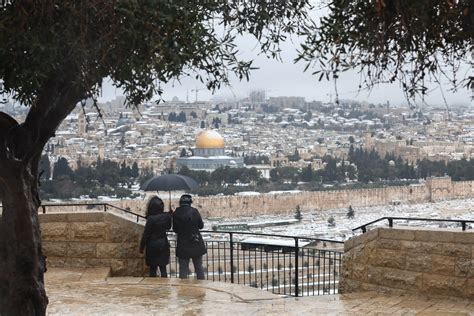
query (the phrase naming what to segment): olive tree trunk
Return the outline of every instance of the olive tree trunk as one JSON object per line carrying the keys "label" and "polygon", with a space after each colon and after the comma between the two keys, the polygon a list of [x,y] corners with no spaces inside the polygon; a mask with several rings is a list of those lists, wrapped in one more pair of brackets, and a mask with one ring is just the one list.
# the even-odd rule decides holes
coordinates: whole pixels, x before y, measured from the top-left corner
{"label": "olive tree trunk", "polygon": [[75,86],[75,74],[66,68],[62,71],[53,75],[37,96],[35,104],[31,107],[25,121],[19,124],[6,113],[0,112],[0,196],[3,206],[3,213],[0,219],[0,316],[13,315],[45,315],[48,302],[44,284],[45,261],[42,252],[40,228],[37,210],[41,203],[38,193],[38,165],[43,148],[49,139],[55,135],[55,131],[80,100],[84,98],[86,90]]}
{"label": "olive tree trunk", "polygon": [[8,176],[1,177],[3,210],[2,219],[0,223],[1,238],[0,251],[0,315],[45,315],[48,300],[45,292],[43,275],[45,271],[44,259],[42,251],[37,209],[40,205],[36,177],[38,161],[36,157],[28,161],[5,163],[0,166],[2,173],[8,173]]}

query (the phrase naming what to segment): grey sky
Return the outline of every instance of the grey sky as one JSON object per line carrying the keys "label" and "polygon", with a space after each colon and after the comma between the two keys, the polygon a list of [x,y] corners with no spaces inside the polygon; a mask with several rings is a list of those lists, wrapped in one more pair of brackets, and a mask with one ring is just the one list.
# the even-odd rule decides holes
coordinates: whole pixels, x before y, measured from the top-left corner
{"label": "grey sky", "polygon": [[[181,100],[186,100],[187,93],[191,102],[195,100],[195,92],[190,90],[197,88],[202,90],[198,94],[198,100],[208,100],[214,97],[221,97],[233,100],[233,93],[238,98],[245,97],[251,90],[267,90],[267,96],[303,96],[308,101],[316,100],[329,101],[329,95],[332,94],[334,99],[334,82],[324,80],[319,83],[317,76],[311,75],[311,71],[303,72],[304,63],[293,64],[293,60],[296,56],[297,42],[288,41],[281,44],[283,63],[270,59],[263,55],[259,55],[255,40],[244,37],[238,40],[238,45],[244,59],[254,59],[254,66],[259,68],[251,73],[249,82],[236,79],[231,80],[231,87],[224,87],[213,95],[198,81],[191,78],[185,78],[180,82],[169,83],[164,86],[164,100],[169,100],[175,95]],[[359,75],[353,70],[342,75],[338,82],[339,99],[352,99],[377,103],[385,103],[388,99],[393,105],[406,104],[405,97],[398,83],[376,87],[370,92],[366,91],[356,94],[359,83]],[[450,86],[443,86],[445,96],[449,105],[466,104],[473,104],[471,100],[471,92],[464,88],[456,93],[449,92]],[[430,87],[434,89],[425,100],[429,105],[444,105],[440,89],[434,84]],[[117,90],[109,83],[104,86],[103,94],[101,101],[112,99],[118,95],[122,95],[121,91]],[[466,64],[465,71],[471,71]],[[465,72],[458,74],[463,77]]]}

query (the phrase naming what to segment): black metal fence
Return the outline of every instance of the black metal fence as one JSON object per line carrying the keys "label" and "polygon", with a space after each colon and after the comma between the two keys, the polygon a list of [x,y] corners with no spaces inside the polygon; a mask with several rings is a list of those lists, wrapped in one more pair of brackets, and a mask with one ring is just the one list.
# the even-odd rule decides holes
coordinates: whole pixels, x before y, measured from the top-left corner
{"label": "black metal fence", "polygon": [[[297,297],[338,293],[339,276],[343,253],[342,249],[343,243],[338,241],[291,236],[263,234],[243,232],[229,232],[201,231],[207,246],[207,254],[202,259],[207,280],[240,284],[269,291],[276,294]],[[170,232],[169,236],[171,247],[172,259],[168,272],[171,277],[177,277],[178,265],[173,254],[176,246],[174,235]]]}
{"label": "black metal fence", "polygon": [[[338,292],[339,275],[343,252],[343,242],[330,240],[293,236],[230,231],[201,231],[207,247],[207,253],[203,258],[205,276],[207,280],[240,284],[269,291],[276,294],[290,296],[304,296],[334,294]],[[114,213],[134,221],[144,223],[146,219],[143,215],[106,203],[85,204],[81,203],[69,204],[42,204],[38,211],[42,213],[53,213],[57,211],[63,211],[65,207],[74,212],[89,211],[101,211]],[[175,256],[176,244],[176,235],[172,232],[168,232],[171,250],[171,262],[168,266],[168,276],[173,277],[178,277],[178,263]],[[194,277],[192,264],[190,264],[191,278]]]}

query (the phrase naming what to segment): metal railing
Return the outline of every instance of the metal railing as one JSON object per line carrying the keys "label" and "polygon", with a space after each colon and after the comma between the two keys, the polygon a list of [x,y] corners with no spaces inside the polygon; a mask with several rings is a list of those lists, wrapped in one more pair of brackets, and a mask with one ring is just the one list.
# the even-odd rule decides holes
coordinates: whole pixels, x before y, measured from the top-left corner
{"label": "metal railing", "polygon": [[351,230],[354,232],[361,230],[363,234],[367,231],[367,227],[376,223],[387,220],[389,227],[393,227],[395,220],[412,221],[435,222],[439,222],[456,223],[460,224],[463,231],[465,231],[467,227],[467,223],[474,223],[474,220],[452,219],[443,219],[423,218],[419,218],[399,217],[383,217],[378,219],[362,225]]}
{"label": "metal railing", "polygon": [[[227,282],[245,285],[269,291],[276,294],[297,297],[338,293],[338,288],[340,269],[343,253],[342,248],[343,242],[330,240],[303,237],[241,232],[201,231],[207,247],[207,254],[203,256],[203,262],[206,279],[214,281]],[[173,233],[169,233],[171,249],[171,263],[168,267],[168,274],[172,277],[178,277],[178,264],[174,254],[176,246],[176,240]]]}
{"label": "metal railing", "polygon": [[[202,235],[207,247],[207,254],[202,257],[206,280],[227,282],[245,285],[269,291],[276,294],[295,297],[338,293],[339,276],[343,253],[343,241],[294,236],[231,231],[214,231],[202,230]],[[91,204],[77,203],[75,204],[42,204],[38,210],[43,213],[48,213],[54,208],[67,208],[76,207],[77,212],[84,211],[93,211],[116,212],[125,214],[130,220],[145,221],[147,217],[107,203],[99,203]],[[169,277],[178,277],[178,264],[176,256],[176,235],[172,232],[168,232],[170,242],[171,262],[167,267]],[[190,264],[191,278],[194,275],[192,264]]]}
{"label": "metal railing", "polygon": [[92,211],[97,210],[106,212],[110,211],[125,214],[130,218],[134,218],[137,223],[141,220],[145,221],[146,219],[145,215],[138,214],[127,209],[121,208],[117,206],[107,203],[50,203],[46,204],[41,204],[38,211],[44,214],[48,213],[48,208],[52,209],[55,208],[75,207],[79,208],[80,207],[84,208],[83,211]]}

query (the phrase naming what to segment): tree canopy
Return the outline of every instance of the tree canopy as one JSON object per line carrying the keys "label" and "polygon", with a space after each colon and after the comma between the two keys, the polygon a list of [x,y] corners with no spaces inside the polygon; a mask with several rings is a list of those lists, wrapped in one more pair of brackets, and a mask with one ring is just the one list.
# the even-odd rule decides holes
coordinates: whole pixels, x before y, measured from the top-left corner
{"label": "tree canopy", "polygon": [[25,105],[33,105],[51,81],[69,81],[90,96],[98,95],[103,78],[110,77],[116,86],[124,90],[129,102],[136,105],[157,93],[161,93],[160,84],[187,74],[193,74],[211,89],[215,88],[228,81],[229,74],[234,73],[240,78],[247,78],[252,61],[240,60],[237,47],[234,42],[238,34],[249,33],[259,40],[262,50],[270,54],[277,54],[279,42],[285,39],[288,32],[295,32],[307,15],[308,1],[293,0],[285,1],[177,1],[159,0],[137,1],[120,0],[112,1],[68,1],[46,0],[41,2],[21,1],[0,1],[0,41],[0,78],[4,81],[3,92],[8,93]]}
{"label": "tree canopy", "polygon": [[329,11],[318,22],[314,21],[304,32],[309,35],[302,46],[298,59],[306,62],[307,68],[313,68],[319,78],[337,79],[341,72],[351,69],[357,69],[360,73],[360,88],[367,88],[379,83],[390,83],[398,81],[408,97],[427,94],[428,90],[426,82],[432,81],[440,84],[441,78],[447,79],[454,90],[462,86],[474,89],[474,75],[459,71],[462,64],[468,62],[474,47],[474,2],[470,0],[380,0],[371,1],[361,0],[329,0],[325,9]]}

